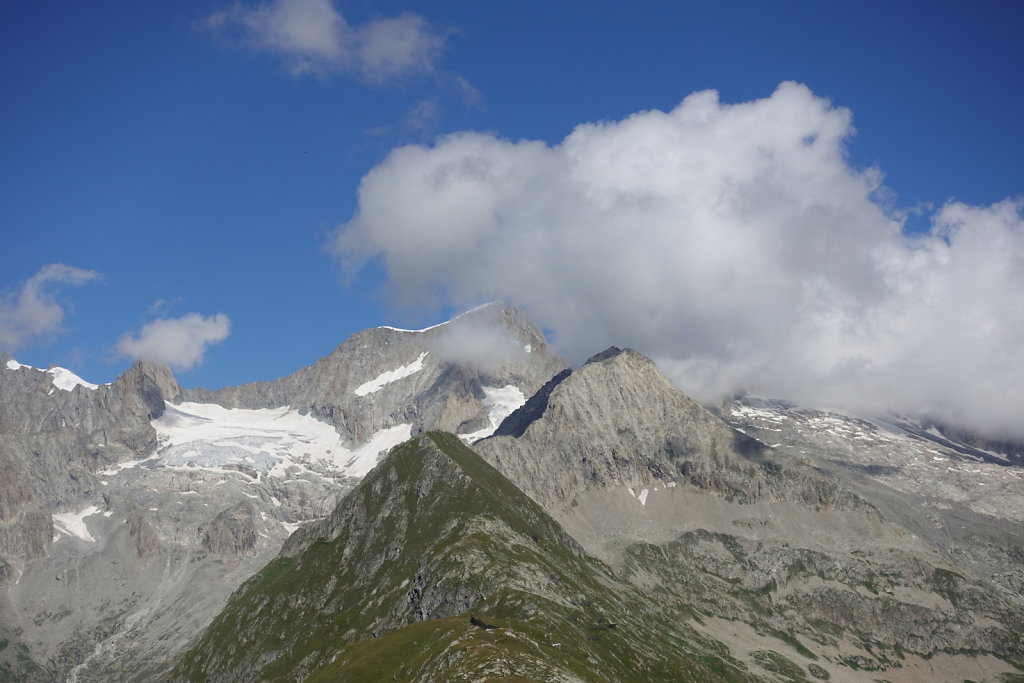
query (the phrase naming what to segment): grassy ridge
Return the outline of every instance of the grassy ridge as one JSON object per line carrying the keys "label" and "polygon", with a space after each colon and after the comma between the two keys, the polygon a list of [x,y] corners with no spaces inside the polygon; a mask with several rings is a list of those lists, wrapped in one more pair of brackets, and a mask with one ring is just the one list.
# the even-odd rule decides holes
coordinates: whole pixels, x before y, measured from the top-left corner
{"label": "grassy ridge", "polygon": [[446,680],[477,680],[493,677],[547,680],[557,677],[586,680],[744,680],[744,676],[719,646],[703,642],[669,615],[658,615],[635,589],[618,581],[607,568],[591,558],[536,504],[453,435],[430,432],[395,448],[342,503],[321,530],[329,530],[295,557],[279,557],[246,583],[172,674],[176,680],[297,680],[311,675],[313,680],[409,680],[427,675]]}

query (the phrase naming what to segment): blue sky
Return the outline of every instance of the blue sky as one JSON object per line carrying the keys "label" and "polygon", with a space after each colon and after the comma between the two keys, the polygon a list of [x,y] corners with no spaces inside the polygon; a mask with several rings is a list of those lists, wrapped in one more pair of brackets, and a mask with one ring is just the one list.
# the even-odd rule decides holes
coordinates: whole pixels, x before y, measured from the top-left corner
{"label": "blue sky", "polygon": [[[872,196],[911,231],[928,233],[933,213],[952,199],[982,208],[1024,193],[1024,128],[1021,124],[1024,6],[1017,2],[522,2],[516,3],[277,0],[273,3],[6,2],[0,8],[0,225],[3,237],[0,324],[9,326],[7,345],[24,364],[67,366],[92,382],[110,381],[130,364],[130,349],[147,348],[141,330],[153,321],[222,314],[229,319],[197,353],[175,356],[185,385],[214,387],[281,376],[324,355],[355,331],[379,324],[427,325],[482,297],[515,293],[435,279],[422,281],[442,293],[425,304],[402,289],[416,279],[395,274],[395,254],[379,244],[366,249],[369,264],[346,279],[335,253],[336,229],[356,216],[359,182],[403,144],[433,145],[447,133],[476,130],[505,141],[536,140],[555,147],[581,123],[621,119],[649,109],[672,110],[690,93],[714,88],[722,105],[768,99],[783,81],[799,82],[829,107],[849,109],[856,133],[840,140],[851,170],[877,167],[885,177]],[[93,278],[36,279],[44,310],[64,312],[27,332],[17,317],[18,297],[43,267],[54,262],[100,274]],[[344,18],[343,54],[307,26],[290,35],[276,25],[289,5]],[[402,28],[398,41],[373,43],[372,27]],[[557,313],[548,311],[540,321],[557,332]],[[1005,297],[1020,299],[1013,279]]]}

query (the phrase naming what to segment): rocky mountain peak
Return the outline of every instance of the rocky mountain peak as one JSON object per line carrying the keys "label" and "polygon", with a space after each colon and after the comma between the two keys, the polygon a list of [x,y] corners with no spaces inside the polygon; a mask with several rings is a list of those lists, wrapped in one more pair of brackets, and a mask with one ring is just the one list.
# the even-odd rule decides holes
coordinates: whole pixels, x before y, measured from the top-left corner
{"label": "rocky mountain peak", "polygon": [[585,361],[584,365],[594,363],[598,363],[622,354],[624,350],[615,346],[611,346],[608,348],[592,356]]}
{"label": "rocky mountain peak", "polygon": [[509,416],[493,437],[479,443],[479,451],[501,471],[546,508],[555,510],[571,504],[575,497],[589,490],[619,487],[633,489],[688,484],[741,500],[796,499],[806,504],[855,505],[855,499],[818,474],[796,467],[785,471],[772,461],[768,447],[736,430],[677,389],[648,358],[637,352],[613,347],[597,355],[573,373],[560,375],[517,411]]}
{"label": "rocky mountain peak", "polygon": [[181,399],[182,390],[169,367],[150,363],[142,360],[136,360],[129,369],[114,382],[114,389],[136,397],[147,407],[147,419],[157,419],[163,414],[166,402],[176,402]]}
{"label": "rocky mountain peak", "polygon": [[496,303],[474,309],[443,323],[417,331],[385,326],[358,331],[328,355],[284,378],[216,390],[192,389],[182,392],[185,401],[213,403],[229,408],[264,409],[288,406],[333,426],[346,443],[359,446],[380,431],[408,425],[408,435],[439,428],[477,438],[490,434],[506,415],[566,365],[544,340],[543,334],[520,309]]}

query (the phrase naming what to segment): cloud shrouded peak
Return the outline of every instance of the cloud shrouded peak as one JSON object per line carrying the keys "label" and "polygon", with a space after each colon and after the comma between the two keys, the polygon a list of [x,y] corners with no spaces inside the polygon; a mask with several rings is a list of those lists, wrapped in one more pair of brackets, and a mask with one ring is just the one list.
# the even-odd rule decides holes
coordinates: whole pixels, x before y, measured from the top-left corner
{"label": "cloud shrouded peak", "polygon": [[407,12],[394,17],[379,18],[357,25],[350,25],[330,0],[274,0],[256,5],[237,3],[206,18],[202,25],[209,30],[237,32],[245,42],[255,48],[276,54],[283,58],[293,74],[315,73],[321,74],[337,71],[352,72],[371,82],[384,82],[412,74],[433,72],[443,50],[445,37],[418,15]]}
{"label": "cloud shrouded peak", "polygon": [[620,121],[578,125],[560,144],[506,140],[480,133],[451,134],[432,147],[410,146],[397,149],[362,179],[357,214],[337,231],[331,247],[350,272],[375,257],[388,269],[388,291],[403,304],[464,303],[498,298],[523,304],[553,335],[558,348],[576,362],[609,345],[630,346],[653,356],[682,389],[708,401],[743,390],[851,410],[913,412],[990,432],[1024,436],[1019,409],[1024,402],[1024,225],[1021,202],[1008,200],[987,208],[950,203],[934,213],[929,234],[906,236],[901,219],[880,202],[881,172],[850,167],[846,146],[853,133],[851,114],[796,83],[783,83],[769,98],[724,105],[712,91],[692,94],[671,111],[643,111]]}
{"label": "cloud shrouded peak", "polygon": [[36,339],[61,332],[66,309],[53,297],[52,289],[58,285],[81,285],[101,277],[99,273],[58,263],[46,265],[24,283],[20,290],[0,293],[0,348],[13,351]]}
{"label": "cloud shrouded peak", "polygon": [[117,351],[123,355],[160,364],[166,364],[181,370],[193,367],[201,362],[208,347],[226,339],[230,331],[230,319],[224,313],[206,317],[194,313],[190,313],[178,318],[158,319],[144,325],[138,334],[128,333],[123,334],[116,345]]}

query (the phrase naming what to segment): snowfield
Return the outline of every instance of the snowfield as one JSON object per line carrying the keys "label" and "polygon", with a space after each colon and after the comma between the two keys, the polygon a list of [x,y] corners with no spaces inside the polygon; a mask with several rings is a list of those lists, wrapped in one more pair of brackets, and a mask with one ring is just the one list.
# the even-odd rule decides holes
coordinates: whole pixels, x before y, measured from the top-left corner
{"label": "snowfield", "polygon": [[71,391],[77,386],[82,386],[90,390],[94,390],[98,389],[98,385],[86,381],[69,370],[59,367],[53,367],[46,371],[27,365],[21,364],[12,359],[7,361],[6,366],[7,370],[18,370],[22,368],[43,372],[52,375],[52,383],[57,388],[66,391]]}
{"label": "snowfield", "polygon": [[488,410],[488,426],[471,433],[461,434],[460,436],[467,444],[471,444],[494,433],[503,420],[526,402],[526,398],[522,391],[516,386],[510,384],[503,387],[482,387],[485,394],[484,404]]}
{"label": "snowfield", "polygon": [[402,424],[377,432],[365,443],[353,449],[347,448],[331,426],[290,408],[264,409],[229,409],[213,404],[185,402],[177,405],[168,404],[164,414],[152,424],[158,435],[158,465],[174,467],[187,465],[215,469],[230,465],[250,468],[263,475],[285,477],[290,469],[329,471],[337,475],[362,477],[375,465],[381,453],[408,439],[411,433],[411,424]]}
{"label": "snowfield", "polygon": [[361,385],[354,390],[354,393],[359,396],[365,396],[373,393],[379,390],[388,384],[414,374],[423,369],[423,360],[428,354],[424,351],[416,360],[409,364],[390,371],[386,371],[375,378]]}
{"label": "snowfield", "polygon": [[[86,526],[85,522],[85,518],[100,513],[100,509],[95,506],[90,506],[78,512],[62,513],[53,513],[52,517],[55,530],[63,533],[67,535],[76,537],[89,543],[94,543],[96,539],[91,535]],[[58,540],[58,536],[53,540]]]}

